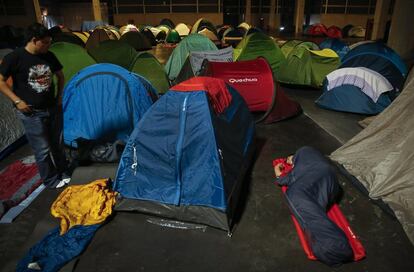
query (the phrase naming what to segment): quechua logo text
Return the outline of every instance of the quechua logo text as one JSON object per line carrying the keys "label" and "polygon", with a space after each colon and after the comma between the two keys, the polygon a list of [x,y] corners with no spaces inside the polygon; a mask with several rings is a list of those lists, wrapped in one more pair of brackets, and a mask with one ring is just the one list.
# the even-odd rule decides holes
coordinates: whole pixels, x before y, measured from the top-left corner
{"label": "quechua logo text", "polygon": [[245,77],[243,78],[232,78],[228,79],[228,82],[233,84],[236,83],[256,83],[258,82],[258,78]]}

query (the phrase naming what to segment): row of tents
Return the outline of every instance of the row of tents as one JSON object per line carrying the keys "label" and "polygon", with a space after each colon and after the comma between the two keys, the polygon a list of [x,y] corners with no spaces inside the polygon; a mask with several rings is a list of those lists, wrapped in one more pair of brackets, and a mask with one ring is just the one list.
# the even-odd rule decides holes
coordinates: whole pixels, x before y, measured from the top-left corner
{"label": "row of tents", "polygon": [[[253,60],[259,57],[265,58],[271,67],[276,80],[280,82],[292,84],[319,87],[322,85],[323,78],[330,72],[336,69],[340,65],[340,60],[338,56],[333,50],[329,49],[319,50],[319,46],[313,43],[290,42],[280,49],[271,37],[261,32],[255,32],[247,36],[238,44],[233,53],[233,61]],[[200,35],[190,35],[181,42],[173,51],[165,66],[165,70],[171,82],[175,82],[185,62],[191,51],[218,51],[218,48],[211,42]]]}
{"label": "row of tents", "polygon": [[[300,106],[286,97],[274,78],[283,77],[283,62],[294,56],[297,60],[304,56],[311,59],[308,66],[311,72],[310,83],[316,85],[320,76],[313,69],[330,58],[339,60],[339,56],[329,56],[335,51],[328,49],[319,50],[313,43],[293,42],[280,49],[273,40],[261,33],[251,33],[234,51],[230,48],[223,52],[217,49],[209,39],[199,34],[191,34],[179,44],[170,58],[184,60],[182,66],[193,68],[200,64],[194,51],[203,49],[205,44],[212,50],[199,50],[216,52],[224,58],[219,62],[204,51],[200,68],[193,69],[193,75],[202,75],[202,77],[191,77],[180,82],[159,98],[152,82],[128,69],[132,64],[129,60],[141,55],[133,49],[118,50],[132,54],[122,59],[118,56],[113,61],[122,61],[125,68],[119,65],[104,63],[97,64],[87,63],[67,81],[63,99],[64,121],[64,137],[66,144],[76,148],[79,140],[104,141],[122,140],[126,142],[126,147],[122,155],[114,185],[123,198],[118,210],[139,210],[177,219],[205,224],[227,230],[231,228],[233,215],[240,193],[244,174],[250,163],[254,144],[254,120],[249,111],[265,112],[260,119],[271,122],[291,117],[300,112]],[[407,72],[398,56],[382,44],[368,43],[353,48],[343,57],[342,64],[347,69],[363,66],[382,75],[395,90],[400,90]],[[112,55],[105,53],[114,41],[105,41],[97,47],[104,46],[104,51],[91,53],[106,59],[101,62],[110,62]],[[89,56],[84,49],[69,44],[70,47],[83,49],[83,57]],[[63,53],[70,68],[70,56]],[[304,64],[291,62],[300,67]],[[183,73],[181,68],[176,75]],[[61,43],[63,48],[68,44]],[[304,69],[302,73],[309,73]]]}
{"label": "row of tents", "polygon": [[326,27],[324,24],[318,23],[305,27],[303,31],[304,35],[317,36],[326,36],[330,38],[336,38],[341,39],[339,38],[353,37],[364,38],[366,33],[366,29],[360,26],[356,26],[349,24],[342,28],[342,29],[336,26],[334,26]]}
{"label": "row of tents", "polygon": [[[302,86],[322,87],[324,91],[322,95],[317,101],[317,105],[327,109],[367,114],[377,114],[387,107],[398,94],[407,72],[406,67],[397,54],[383,44],[366,42],[351,49],[339,40],[328,40],[318,45],[311,42],[304,42],[295,40],[287,42],[279,48],[272,38],[260,32],[249,34],[234,50],[228,48],[223,51],[218,49],[211,40],[200,34],[191,34],[182,40],[174,50],[164,68],[153,55],[145,52],[138,52],[127,43],[117,40],[108,40],[100,43],[88,51],[77,45],[61,42],[54,43],[50,50],[54,52],[63,65],[66,82],[69,82],[74,75],[84,68],[97,63],[113,63],[147,79],[159,94],[165,93],[171,86],[197,75],[214,75],[214,62],[229,62],[221,67],[223,75],[227,74],[227,83],[237,83],[250,80],[258,80],[257,76],[253,78],[248,77],[249,69],[239,64],[244,61],[251,61],[263,57],[269,65],[273,81]],[[280,92],[277,84],[273,83],[256,93],[256,102],[252,103],[252,95],[248,100],[249,108],[254,109],[253,104],[264,105],[260,109],[263,113],[259,119],[270,123],[281,118],[277,113],[275,118],[271,113],[274,109],[275,101],[287,105],[286,99],[274,99]],[[4,140],[3,150],[18,138],[23,131],[15,129],[11,131],[20,131],[17,136]],[[292,110],[287,116],[296,115],[300,107],[294,105],[286,107]],[[203,59],[208,59],[210,64],[203,66]],[[338,54],[342,55],[342,64],[340,59]],[[238,85],[237,90],[244,88]],[[12,108],[10,113],[4,116],[11,116]],[[233,65],[235,60],[238,64]]]}

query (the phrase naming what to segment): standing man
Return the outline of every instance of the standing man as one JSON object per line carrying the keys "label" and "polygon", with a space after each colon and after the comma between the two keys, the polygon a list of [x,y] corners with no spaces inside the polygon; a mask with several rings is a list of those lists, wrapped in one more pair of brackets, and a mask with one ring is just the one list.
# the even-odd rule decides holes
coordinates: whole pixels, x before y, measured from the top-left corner
{"label": "standing man", "polygon": [[[51,44],[51,37],[47,28],[40,24],[36,23],[28,27],[25,34],[26,46],[18,49],[5,56],[0,66],[0,91],[10,99],[15,106],[17,115],[23,123],[28,141],[34,153],[39,172],[44,184],[51,188],[59,188],[70,182],[70,177],[67,172],[68,167],[64,152],[62,129],[63,122],[61,105],[64,80],[61,64],[52,52],[47,51]],[[56,97],[53,81],[54,73],[57,77],[58,91]],[[10,75],[13,80],[13,91],[5,82]]]}

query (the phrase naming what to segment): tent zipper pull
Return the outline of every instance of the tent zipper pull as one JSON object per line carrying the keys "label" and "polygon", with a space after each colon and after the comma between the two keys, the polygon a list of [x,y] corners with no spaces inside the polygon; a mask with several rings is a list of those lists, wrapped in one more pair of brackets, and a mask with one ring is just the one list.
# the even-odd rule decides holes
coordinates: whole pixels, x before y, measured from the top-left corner
{"label": "tent zipper pull", "polygon": [[136,148],[134,144],[133,149],[133,158],[134,162],[131,166],[131,167],[134,171],[134,175],[136,175],[137,169],[137,159]]}
{"label": "tent zipper pull", "polygon": [[222,150],[219,148],[218,151],[221,159],[223,160]]}

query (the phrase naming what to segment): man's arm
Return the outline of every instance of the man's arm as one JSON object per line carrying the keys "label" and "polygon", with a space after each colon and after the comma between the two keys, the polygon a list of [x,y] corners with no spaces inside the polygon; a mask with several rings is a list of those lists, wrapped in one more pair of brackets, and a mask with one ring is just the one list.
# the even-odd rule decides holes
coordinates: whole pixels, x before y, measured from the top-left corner
{"label": "man's arm", "polygon": [[22,100],[17,96],[15,94],[6,83],[6,80],[2,74],[0,74],[0,92],[4,94],[7,97],[16,105],[17,109],[23,112],[30,112],[31,110],[31,108],[27,105],[25,101]]}
{"label": "man's arm", "polygon": [[62,103],[63,92],[64,84],[64,75],[62,71],[63,70],[60,70],[55,72],[57,79],[57,85],[58,89],[57,96],[59,105],[63,104]]}

